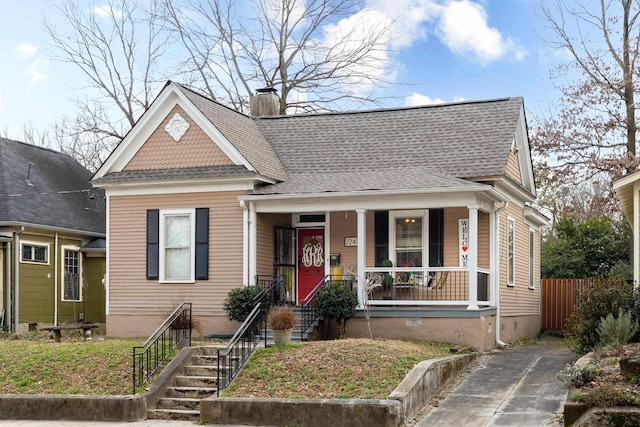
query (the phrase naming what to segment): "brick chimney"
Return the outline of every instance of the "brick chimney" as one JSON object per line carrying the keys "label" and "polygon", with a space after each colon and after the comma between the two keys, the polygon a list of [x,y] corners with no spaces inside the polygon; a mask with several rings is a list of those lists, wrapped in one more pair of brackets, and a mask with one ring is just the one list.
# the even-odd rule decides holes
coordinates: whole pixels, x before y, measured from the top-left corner
{"label": "brick chimney", "polygon": [[274,116],[279,115],[280,100],[276,89],[271,87],[256,89],[256,94],[250,97],[250,114],[257,117],[262,116]]}

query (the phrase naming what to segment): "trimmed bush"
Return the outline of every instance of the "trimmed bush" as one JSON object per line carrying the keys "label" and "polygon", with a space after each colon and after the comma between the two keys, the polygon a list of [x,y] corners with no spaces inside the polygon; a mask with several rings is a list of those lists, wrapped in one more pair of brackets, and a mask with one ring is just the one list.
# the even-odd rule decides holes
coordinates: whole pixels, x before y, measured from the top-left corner
{"label": "trimmed bush", "polygon": [[224,303],[223,307],[227,314],[229,320],[235,320],[233,321],[243,322],[251,312],[255,304],[254,299],[262,290],[259,286],[248,286],[246,287],[232,289],[228,294],[228,296]]}
{"label": "trimmed bush", "polygon": [[268,319],[269,327],[273,330],[285,330],[294,328],[297,322],[297,319],[293,310],[288,306],[275,306],[270,309],[268,313]]}
{"label": "trimmed bush", "polygon": [[334,282],[326,285],[319,290],[315,300],[316,309],[319,315],[324,319],[333,319],[339,321],[340,338],[344,337],[345,331],[345,322],[355,314],[355,308],[358,303],[356,295],[348,288],[339,282]]}

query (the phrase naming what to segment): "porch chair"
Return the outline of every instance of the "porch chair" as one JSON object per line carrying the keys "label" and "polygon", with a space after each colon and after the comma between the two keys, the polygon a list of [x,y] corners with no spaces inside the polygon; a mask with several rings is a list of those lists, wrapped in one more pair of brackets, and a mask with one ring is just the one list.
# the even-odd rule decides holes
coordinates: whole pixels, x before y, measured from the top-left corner
{"label": "porch chair", "polygon": [[437,275],[435,289],[441,289],[446,283],[449,273],[449,271],[438,272]]}
{"label": "porch chair", "polygon": [[396,277],[396,281],[395,279],[392,286],[393,299],[396,300],[396,293],[398,290],[411,291],[412,298],[415,299],[416,282],[411,281],[407,278],[403,277]]}

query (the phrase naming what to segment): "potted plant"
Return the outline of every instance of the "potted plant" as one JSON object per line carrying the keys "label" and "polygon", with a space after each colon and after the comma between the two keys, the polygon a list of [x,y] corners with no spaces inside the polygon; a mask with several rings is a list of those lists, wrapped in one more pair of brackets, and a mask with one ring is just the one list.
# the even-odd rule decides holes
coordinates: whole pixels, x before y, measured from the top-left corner
{"label": "potted plant", "polygon": [[[393,285],[393,278],[388,272],[386,273],[385,273],[382,281],[383,289],[385,291],[390,289]],[[386,259],[382,261],[381,266],[384,267],[393,267],[393,263],[390,259]]]}
{"label": "potted plant", "polygon": [[287,344],[291,342],[291,337],[292,331],[298,321],[295,314],[291,307],[287,306],[275,306],[270,309],[268,313],[268,322],[269,326],[272,331],[275,345]]}

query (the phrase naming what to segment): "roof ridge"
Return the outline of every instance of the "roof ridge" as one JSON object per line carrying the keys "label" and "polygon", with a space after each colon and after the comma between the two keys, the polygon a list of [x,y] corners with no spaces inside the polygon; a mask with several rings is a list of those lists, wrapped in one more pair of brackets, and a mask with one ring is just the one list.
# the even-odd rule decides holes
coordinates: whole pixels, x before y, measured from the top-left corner
{"label": "roof ridge", "polygon": [[300,117],[316,117],[338,115],[351,115],[389,112],[413,110],[432,109],[446,107],[482,104],[487,104],[501,102],[523,100],[522,96],[516,97],[507,97],[479,100],[468,100],[424,105],[410,106],[387,107],[364,110],[332,111],[294,114],[288,115],[262,116],[256,117],[251,116],[249,117],[258,120],[264,120]]}
{"label": "roof ridge", "polygon": [[217,101],[202,93],[193,88],[188,87],[181,83],[175,82],[171,82],[173,83],[183,90],[188,91],[201,98],[205,100],[216,104],[237,114],[244,116],[248,118],[253,118],[253,117],[242,112],[236,110],[224,104],[219,101]]}

